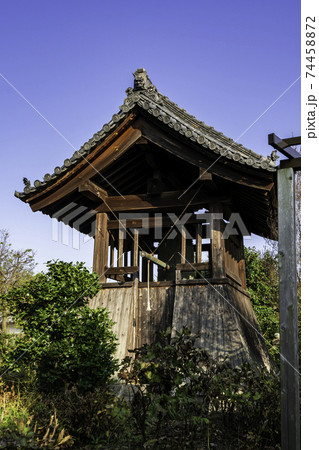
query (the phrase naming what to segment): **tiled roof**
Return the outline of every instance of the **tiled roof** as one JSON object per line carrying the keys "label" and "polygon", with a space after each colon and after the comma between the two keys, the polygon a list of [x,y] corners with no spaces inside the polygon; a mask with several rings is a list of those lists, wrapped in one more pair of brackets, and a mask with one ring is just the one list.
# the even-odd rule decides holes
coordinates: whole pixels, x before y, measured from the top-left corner
{"label": "tiled roof", "polygon": [[97,132],[78,150],[74,152],[71,158],[65,160],[63,165],[55,168],[52,174],[44,174],[43,181],[35,180],[33,186],[27,178],[23,179],[25,187],[23,192],[15,192],[15,196],[23,201],[52,184],[60,178],[81,160],[86,157],[109,135],[115,130],[118,126],[131,112],[135,108],[140,108],[166,125],[192,141],[213,152],[217,155],[254,168],[260,168],[272,172],[276,170],[275,164],[277,157],[275,153],[266,158],[253,152],[217,131],[188,113],[159,92],[150,80],[145,69],[137,69],[134,75],[134,87],[126,90],[127,95],[123,103],[119,108],[119,112],[113,115],[111,120]]}

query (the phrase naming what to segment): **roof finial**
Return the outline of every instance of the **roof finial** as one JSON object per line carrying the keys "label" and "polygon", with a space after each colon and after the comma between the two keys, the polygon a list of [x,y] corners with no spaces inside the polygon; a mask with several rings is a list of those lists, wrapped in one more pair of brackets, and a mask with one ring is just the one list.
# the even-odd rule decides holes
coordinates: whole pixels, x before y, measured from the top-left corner
{"label": "roof finial", "polygon": [[136,91],[141,90],[145,90],[153,86],[151,81],[145,69],[143,68],[139,68],[133,73],[134,79],[134,90]]}
{"label": "roof finial", "polygon": [[23,177],[23,182],[25,186],[29,188],[31,187],[31,183],[29,179],[25,177]]}

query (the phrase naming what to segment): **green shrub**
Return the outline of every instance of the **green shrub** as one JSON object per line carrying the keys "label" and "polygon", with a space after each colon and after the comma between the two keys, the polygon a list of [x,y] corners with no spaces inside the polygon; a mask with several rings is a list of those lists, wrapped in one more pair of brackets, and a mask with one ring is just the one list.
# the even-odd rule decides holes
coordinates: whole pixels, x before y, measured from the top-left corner
{"label": "green shrub", "polygon": [[147,345],[134,351],[135,359],[126,359],[121,371],[121,376],[131,386],[134,393],[131,408],[135,431],[135,439],[142,448],[208,448],[212,444],[228,448],[276,448],[280,441],[280,399],[279,380],[264,369],[253,367],[247,364],[234,369],[227,364],[211,360],[205,351],[194,347],[194,338],[188,329],[183,329],[171,340],[169,330],[161,334],[155,344]]}
{"label": "green shrub", "polygon": [[47,262],[48,272],[39,274],[21,287],[11,290],[8,295],[11,307],[14,312],[17,323],[22,329],[23,333],[16,338],[15,347],[5,353],[4,366],[11,371],[19,372],[24,371],[28,368],[35,370],[39,387],[43,390],[59,390],[70,384],[76,384],[79,390],[87,391],[104,384],[109,380],[118,366],[113,356],[116,350],[116,337],[111,330],[112,323],[106,310],[102,308],[94,311],[87,306],[88,301],[100,290],[98,275],[89,273],[82,263]]}
{"label": "green shrub", "polygon": [[250,295],[253,308],[262,333],[269,350],[278,366],[280,365],[279,353],[279,349],[272,345],[275,338],[275,334],[279,332],[279,289],[278,266],[278,256],[275,257],[267,250],[263,252],[256,250],[256,248],[245,248],[246,279],[247,283],[247,289]]}
{"label": "green shrub", "polygon": [[34,416],[33,410],[39,399],[37,395],[36,399],[26,395],[22,396],[18,390],[17,392],[13,385],[9,389],[1,382],[0,389],[0,448],[13,449],[32,449],[40,447],[52,448],[65,448],[72,445],[73,441],[71,435],[66,435],[64,429],[61,429],[55,412],[50,416],[45,407],[42,412],[43,418],[42,425],[38,423]]}

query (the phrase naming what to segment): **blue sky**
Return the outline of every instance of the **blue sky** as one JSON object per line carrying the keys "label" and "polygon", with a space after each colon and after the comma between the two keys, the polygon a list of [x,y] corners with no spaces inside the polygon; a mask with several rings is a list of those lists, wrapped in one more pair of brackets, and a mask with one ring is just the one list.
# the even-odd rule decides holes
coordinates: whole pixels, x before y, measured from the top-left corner
{"label": "blue sky", "polygon": [[[189,112],[235,140],[300,76],[300,4],[295,0],[258,2],[254,1],[160,1],[119,2],[97,1],[72,1],[67,2],[15,1],[2,3],[0,22],[1,61],[0,73],[34,105],[77,149],[108,121],[122,103],[126,88],[133,85],[132,72],[139,67],[145,67],[152,81],[160,91]],[[34,248],[39,269],[48,259],[81,260],[92,266],[92,240],[82,245],[79,250],[52,240],[52,226],[50,218],[39,213],[32,213],[29,207],[14,197],[14,191],[23,189],[22,178],[40,179],[73,153],[73,149],[0,77],[0,126],[1,148],[0,187],[1,214],[0,227],[9,230],[14,248]],[[238,141],[259,154],[269,155],[272,149],[267,145],[267,136],[271,131],[282,137],[300,135],[300,79]],[[259,245],[261,241],[251,240]]]}

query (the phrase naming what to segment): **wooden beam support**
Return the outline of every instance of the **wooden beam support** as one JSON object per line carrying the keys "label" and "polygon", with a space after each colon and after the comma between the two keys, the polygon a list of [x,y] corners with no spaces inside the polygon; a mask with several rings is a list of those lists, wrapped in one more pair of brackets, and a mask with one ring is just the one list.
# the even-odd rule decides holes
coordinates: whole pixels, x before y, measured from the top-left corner
{"label": "wooden beam support", "polygon": [[92,199],[97,202],[100,202],[108,198],[108,192],[103,189],[90,180],[87,180],[87,181],[79,185],[78,190],[79,192],[83,193],[88,196],[88,198]]}
{"label": "wooden beam support", "polygon": [[108,218],[106,213],[100,213],[96,215],[96,222],[95,235],[94,246],[93,267],[93,271],[99,275],[101,283],[105,282],[104,268],[107,264],[108,260],[109,233],[107,227],[107,222]]}
{"label": "wooden beam support", "polygon": [[159,259],[144,251],[142,251],[141,254],[142,257],[147,259],[147,260],[151,261],[155,264],[159,266],[164,268],[165,269],[169,269],[170,267],[169,265]]}
{"label": "wooden beam support", "polygon": [[278,244],[279,266],[279,286],[280,320],[281,384],[281,437],[283,450],[300,450],[300,416],[298,338],[298,319],[297,296],[295,216],[295,176],[292,168],[278,170],[277,174],[278,178]]}

